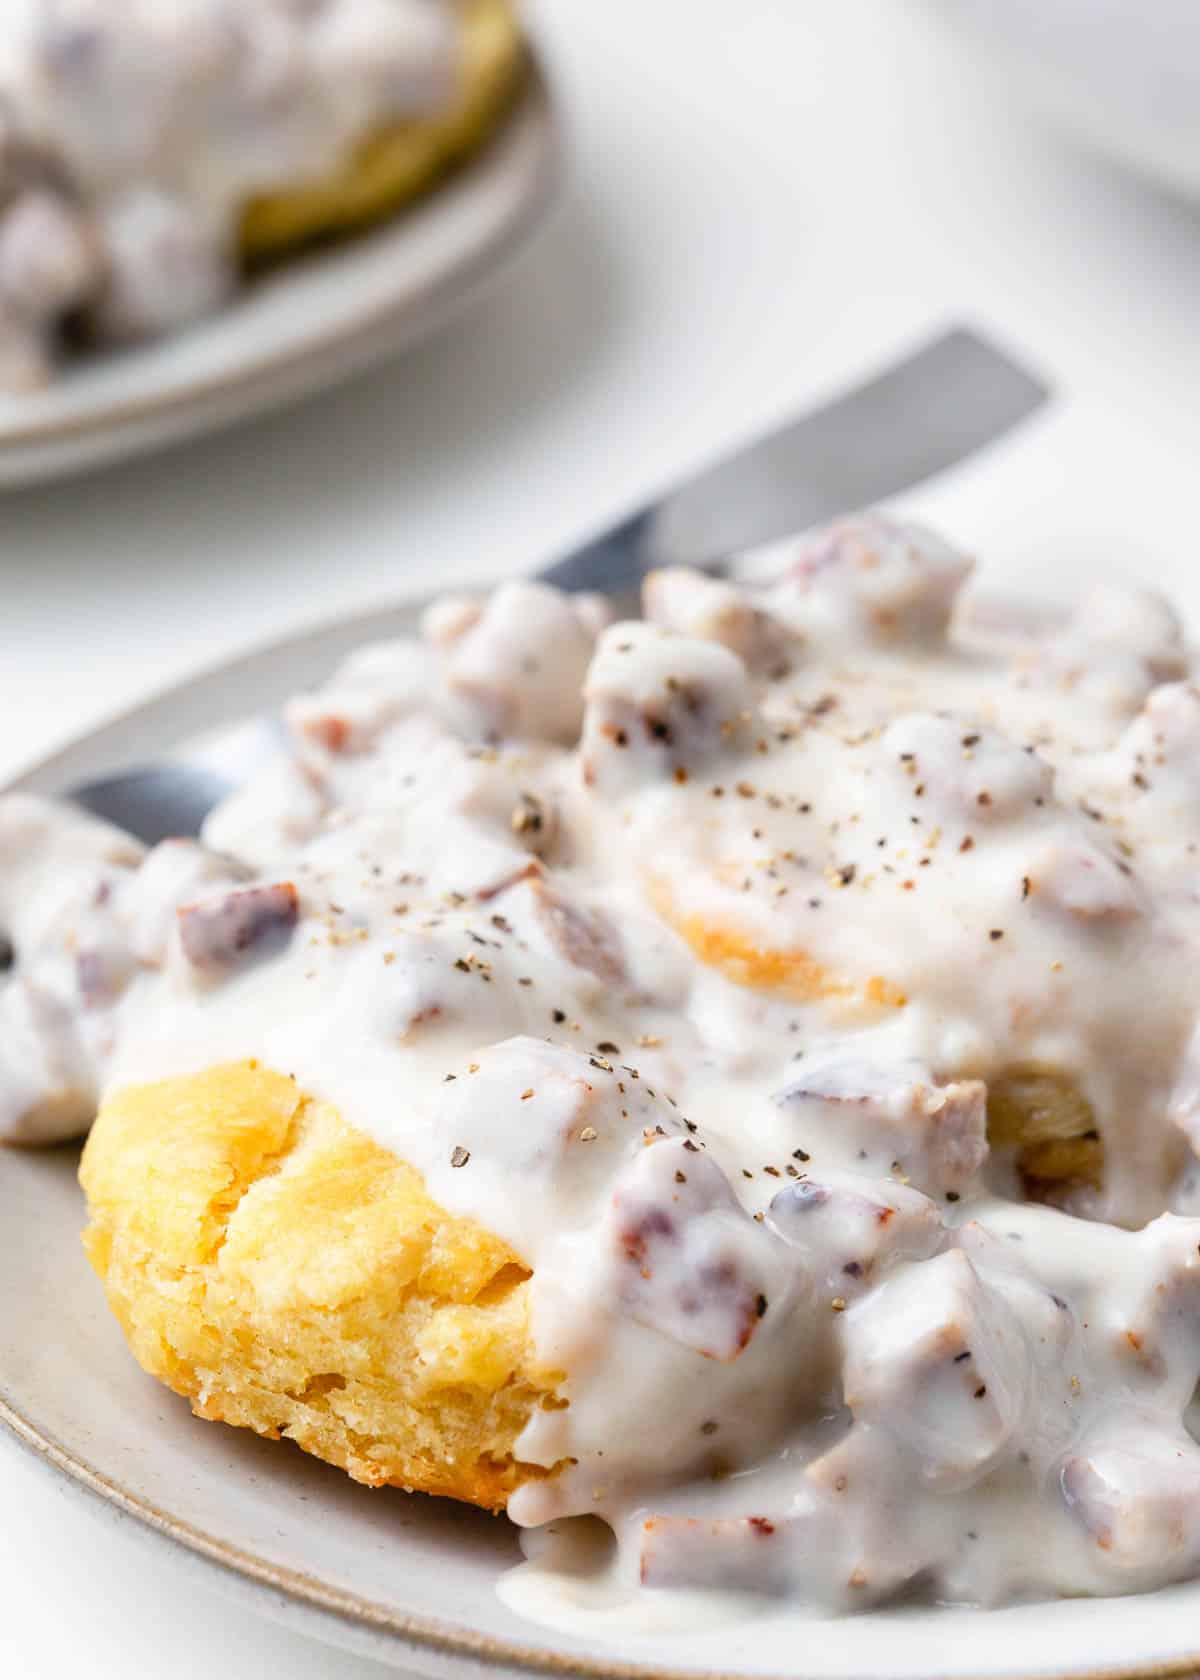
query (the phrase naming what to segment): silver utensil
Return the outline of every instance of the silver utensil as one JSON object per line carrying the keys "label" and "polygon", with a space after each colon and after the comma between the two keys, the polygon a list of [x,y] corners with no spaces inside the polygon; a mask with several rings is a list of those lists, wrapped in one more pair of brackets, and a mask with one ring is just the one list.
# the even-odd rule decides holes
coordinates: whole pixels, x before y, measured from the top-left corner
{"label": "silver utensil", "polygon": [[[1046,383],[971,329],[957,328],[945,332],[868,381],[693,476],[686,484],[620,522],[539,573],[543,580],[570,591],[599,590],[612,596],[630,592],[652,567],[683,564],[718,573],[729,556],[911,488],[987,447],[1040,408],[1051,394]],[[68,795],[75,803],[151,844],[171,835],[197,835],[208,812],[231,788],[231,782],[206,767],[173,764],[135,769],[82,784]]]}

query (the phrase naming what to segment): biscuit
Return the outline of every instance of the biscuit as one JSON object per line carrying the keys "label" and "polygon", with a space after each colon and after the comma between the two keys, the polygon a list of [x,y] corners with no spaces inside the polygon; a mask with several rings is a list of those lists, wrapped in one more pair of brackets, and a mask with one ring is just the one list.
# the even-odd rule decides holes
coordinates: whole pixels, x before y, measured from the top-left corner
{"label": "biscuit", "polygon": [[524,62],[523,43],[509,0],[462,0],[460,25],[462,53],[460,85],[455,100],[445,111],[426,119],[392,123],[373,132],[331,175],[256,196],[244,209],[239,230],[239,247],[244,263],[253,268],[314,240],[352,232],[382,219],[427,188],[456,161],[482,145],[508,107],[518,85]]}
{"label": "biscuit", "polygon": [[547,1472],[517,1460],[514,1444],[536,1406],[557,1406],[558,1374],[535,1369],[528,1324],[528,1270],[505,1244],[472,1221],[449,1214],[427,1197],[419,1174],[344,1121],[334,1107],[308,1099],[291,1079],[248,1062],[119,1092],[103,1105],[85,1150],[80,1175],[90,1214],[83,1245],[143,1369],[189,1399],[196,1414],[292,1441],[368,1485],[399,1485],[500,1510],[515,1487]]}
{"label": "biscuit", "polygon": [[1015,1149],[1015,1164],[1025,1195],[1033,1201],[1051,1202],[1079,1187],[1101,1190],[1104,1180],[1104,1148],[1090,1103],[1066,1074],[1046,1067],[1014,1068],[988,1081],[988,1135],[991,1145]]}

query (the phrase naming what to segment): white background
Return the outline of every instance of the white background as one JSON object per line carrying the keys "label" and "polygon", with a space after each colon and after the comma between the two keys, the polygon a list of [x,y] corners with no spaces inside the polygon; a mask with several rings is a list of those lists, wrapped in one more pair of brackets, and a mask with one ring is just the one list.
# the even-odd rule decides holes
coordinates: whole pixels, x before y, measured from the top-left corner
{"label": "white background", "polygon": [[[1071,149],[960,60],[920,5],[881,0],[544,0],[531,13],[559,81],[576,148],[572,193],[553,224],[469,316],[408,357],[283,416],[144,462],[64,485],[0,497],[0,776],[189,669],[284,630],[443,578],[495,574],[536,563],[703,457],[805,404],[952,316],[984,324],[1049,371],[1068,397],[1019,444],[918,499],[998,570],[1060,581],[1098,567],[1155,575],[1200,604],[1194,464],[1200,439],[1200,213]],[[253,1620],[82,1512],[33,1464],[0,1443],[0,1678],[366,1677],[382,1671]]]}

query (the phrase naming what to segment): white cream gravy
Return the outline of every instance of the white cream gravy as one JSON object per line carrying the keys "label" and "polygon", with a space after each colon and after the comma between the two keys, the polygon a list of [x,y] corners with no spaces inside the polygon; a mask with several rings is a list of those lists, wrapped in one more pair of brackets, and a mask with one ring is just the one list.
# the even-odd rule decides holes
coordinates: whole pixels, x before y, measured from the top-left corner
{"label": "white cream gravy", "polygon": [[[1200,1450],[1183,1422],[1200,1376],[1200,1247],[1197,850],[1200,836],[1200,705],[1176,620],[1149,594],[1099,590],[1057,635],[985,645],[953,624],[967,562],[931,534],[868,515],[752,558],[739,585],[673,572],[649,580],[644,622],[605,626],[603,604],[523,583],[431,611],[422,641],[364,649],[321,691],[289,706],[290,750],[209,820],[204,846],[170,842],[146,856],[109,830],[27,797],[0,803],[0,917],[17,957],[0,997],[0,1131],[25,1143],[81,1131],[106,1090],[249,1056],[287,1072],[421,1170],[437,1200],[500,1233],[533,1269],[533,1340],[570,1404],[535,1414],[517,1445],[524,1462],[568,1467],[515,1493],[509,1515],[526,1528],[601,1517],[617,1548],[588,1587],[570,1570],[575,1605],[644,1601],[651,1622],[681,1593],[779,1595],[837,1611],[915,1593],[955,1602],[1139,1590],[1200,1572]],[[1088,1108],[1103,1174],[1037,1187],[987,1134],[989,1087],[1014,1069],[1052,1070]],[[509,1600],[531,1608],[555,1571],[545,1568]]]}
{"label": "white cream gravy", "polygon": [[220,306],[239,281],[237,230],[243,209],[254,195],[322,177],[335,170],[355,144],[386,120],[427,115],[451,99],[457,71],[457,31],[453,7],[444,0],[6,0],[0,25],[0,387],[23,388],[43,382],[53,371],[57,326],[68,313],[83,311],[101,339],[124,340],[170,331]]}

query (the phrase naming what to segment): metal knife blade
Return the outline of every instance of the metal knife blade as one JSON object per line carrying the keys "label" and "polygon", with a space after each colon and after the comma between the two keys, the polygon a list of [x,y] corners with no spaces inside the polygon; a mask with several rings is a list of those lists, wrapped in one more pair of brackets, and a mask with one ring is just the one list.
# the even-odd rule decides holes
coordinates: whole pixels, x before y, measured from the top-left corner
{"label": "metal knife blade", "polygon": [[956,326],[847,393],[707,468],[655,504],[625,519],[539,574],[543,580],[565,589],[619,592],[655,566],[684,565],[713,569],[735,552],[784,536],[906,490],[978,452],[1034,413],[1051,395],[1040,378],[971,329]]}
{"label": "metal knife blade", "polygon": [[[1050,396],[1047,385],[975,332],[959,327],[946,332],[846,394],[701,472],[672,494],[619,523],[539,574],[543,580],[565,589],[624,594],[653,566],[682,563],[715,570],[728,555],[903,491],[980,450],[1036,411]],[[231,788],[204,767],[170,763],[131,770],[74,788],[69,796],[83,807],[151,843],[168,835],[196,835],[208,811]]]}

